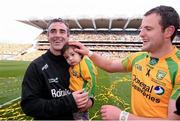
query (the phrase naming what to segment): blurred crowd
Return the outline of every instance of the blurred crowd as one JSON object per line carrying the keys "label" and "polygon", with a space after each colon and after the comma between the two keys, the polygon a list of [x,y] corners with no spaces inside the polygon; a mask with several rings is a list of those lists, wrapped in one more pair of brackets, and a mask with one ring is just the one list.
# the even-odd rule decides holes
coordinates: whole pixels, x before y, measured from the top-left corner
{"label": "blurred crowd", "polygon": [[[70,35],[70,41],[80,41],[93,51],[95,51],[99,53],[104,56],[116,58],[122,58],[126,56],[128,54],[132,52],[140,51],[141,45],[142,47],[142,42],[139,36],[138,37],[138,32],[77,32],[73,31]],[[35,46],[31,44],[14,44],[0,43],[0,58],[1,60],[6,59],[25,60],[31,61],[32,60],[45,52],[49,47],[49,41],[48,43],[46,34],[41,34],[35,39],[37,42]],[[178,46],[180,47],[177,43],[180,43],[180,36],[176,36],[173,42]],[[31,48],[35,50],[30,52],[26,51]]]}

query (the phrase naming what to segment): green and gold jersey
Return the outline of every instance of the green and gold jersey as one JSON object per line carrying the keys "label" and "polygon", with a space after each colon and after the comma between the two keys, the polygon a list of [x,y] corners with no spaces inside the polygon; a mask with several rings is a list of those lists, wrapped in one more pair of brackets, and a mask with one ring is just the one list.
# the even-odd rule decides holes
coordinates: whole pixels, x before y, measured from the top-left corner
{"label": "green and gold jersey", "polygon": [[75,91],[79,90],[84,88],[89,94],[89,97],[93,97],[94,95],[94,93],[96,85],[96,80],[97,72],[96,68],[91,60],[86,56],[84,56],[80,63],[74,66],[75,67],[71,67],[69,68],[70,76],[70,87],[69,85],[70,90]]}
{"label": "green and gold jersey", "polygon": [[[135,115],[147,117],[153,117],[166,118],[168,114],[168,103],[174,87],[180,84],[180,51],[175,47],[173,51],[165,56],[160,58],[152,58],[148,53],[144,52],[139,52],[131,55],[122,61],[124,66],[127,70],[128,71],[132,71],[132,88],[131,101],[132,111]],[[177,91],[173,93],[178,93]]]}

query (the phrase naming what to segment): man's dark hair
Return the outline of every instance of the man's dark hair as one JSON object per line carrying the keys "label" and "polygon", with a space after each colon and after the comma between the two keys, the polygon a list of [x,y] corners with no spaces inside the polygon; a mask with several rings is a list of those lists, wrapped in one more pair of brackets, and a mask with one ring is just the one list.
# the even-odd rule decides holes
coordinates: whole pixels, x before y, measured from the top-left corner
{"label": "man's dark hair", "polygon": [[164,6],[163,5],[153,8],[144,14],[144,16],[147,16],[151,14],[155,13],[159,15],[160,15],[161,19],[159,23],[162,27],[163,32],[167,27],[172,26],[176,27],[175,28],[175,31],[171,37],[171,41],[173,40],[176,34],[179,27],[179,23],[180,19],[179,21],[179,16],[177,12],[174,8],[169,6]]}
{"label": "man's dark hair", "polygon": [[47,32],[48,30],[48,29],[52,23],[61,22],[59,23],[64,23],[66,25],[67,29],[67,33],[69,34],[70,33],[69,26],[67,22],[61,18],[57,18],[50,20],[47,26]]}

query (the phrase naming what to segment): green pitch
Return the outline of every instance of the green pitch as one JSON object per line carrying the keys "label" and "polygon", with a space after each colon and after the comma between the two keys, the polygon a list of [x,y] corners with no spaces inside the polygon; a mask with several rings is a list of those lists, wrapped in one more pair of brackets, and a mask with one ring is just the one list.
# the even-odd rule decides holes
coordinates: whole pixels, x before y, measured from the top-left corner
{"label": "green pitch", "polygon": [[[19,105],[20,99],[17,97],[20,97],[21,93],[21,85],[23,76],[26,69],[29,63],[30,62],[20,61],[0,61],[0,113],[0,120],[30,120],[33,118],[29,117],[28,117],[24,114],[23,113]],[[130,74],[122,73],[108,73],[100,69],[98,69],[98,76],[97,85],[95,93],[95,103],[93,107],[89,110],[91,120],[96,120],[101,119],[100,114],[100,107],[105,104],[110,104],[115,105],[125,110],[130,111]]]}
{"label": "green pitch", "polygon": [[0,61],[0,105],[4,104],[4,103],[16,98],[18,98],[20,95],[21,81],[23,77],[25,70],[27,67],[29,63],[30,62],[20,61]]}

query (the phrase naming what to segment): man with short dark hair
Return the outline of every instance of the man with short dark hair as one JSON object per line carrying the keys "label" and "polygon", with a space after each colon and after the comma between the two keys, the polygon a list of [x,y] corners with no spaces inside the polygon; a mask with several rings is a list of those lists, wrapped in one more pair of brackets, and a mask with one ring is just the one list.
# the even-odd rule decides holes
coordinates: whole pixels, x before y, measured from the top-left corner
{"label": "man with short dark hair", "polygon": [[68,44],[77,46],[81,49],[76,49],[76,51],[84,55],[89,55],[90,59],[94,62],[94,64],[105,70],[109,72],[131,72],[131,76],[132,80],[131,85],[131,105],[132,113],[129,113],[118,108],[118,107],[110,105],[103,105],[101,108],[101,113],[102,119],[107,120],[121,120],[125,121],[129,119],[135,119],[133,120],[142,119],[151,119],[155,120],[166,119],[180,119],[180,117],[174,117],[174,111],[173,104],[175,107],[175,101],[171,97],[172,90],[176,88],[173,87],[180,85],[180,51],[172,44],[172,40],[173,40],[179,27],[179,16],[177,12],[172,7],[168,6],[158,6],[148,11],[144,16],[141,25],[139,34],[143,41],[142,52],[133,53],[126,58],[121,61],[119,60],[110,60],[91,51],[89,49],[79,42],[71,42]]}
{"label": "man with short dark hair", "polygon": [[71,93],[69,89],[69,71],[68,73],[69,66],[61,53],[61,50],[68,41],[69,35],[69,29],[67,25],[64,20],[60,19],[53,19],[48,25],[47,32],[48,40],[50,44],[49,50],[44,54],[33,61],[31,63],[27,69],[22,84],[22,93],[21,106],[24,113],[29,116],[34,117],[34,119],[47,120],[73,120],[72,114],[78,110],[78,109],[86,107],[89,108],[92,106],[92,100],[88,100],[88,94],[82,90],[76,91]]}

